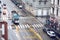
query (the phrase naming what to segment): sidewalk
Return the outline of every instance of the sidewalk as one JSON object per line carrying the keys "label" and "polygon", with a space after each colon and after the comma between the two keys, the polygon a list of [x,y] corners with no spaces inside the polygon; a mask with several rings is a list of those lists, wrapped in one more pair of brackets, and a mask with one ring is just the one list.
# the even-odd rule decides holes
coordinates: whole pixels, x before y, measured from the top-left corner
{"label": "sidewalk", "polygon": [[57,35],[57,39],[59,39],[60,40],[60,25],[59,27],[60,23],[60,17],[58,16],[54,16],[56,20],[57,22],[58,20],[58,27],[57,25],[56,29],[52,27],[51,28],[56,34]]}
{"label": "sidewalk", "polygon": [[29,15],[33,17],[35,16],[28,10],[26,9],[23,9],[24,12]]}
{"label": "sidewalk", "polygon": [[36,12],[35,8],[32,7],[26,4],[25,5],[25,9],[31,13],[32,15],[36,16]]}

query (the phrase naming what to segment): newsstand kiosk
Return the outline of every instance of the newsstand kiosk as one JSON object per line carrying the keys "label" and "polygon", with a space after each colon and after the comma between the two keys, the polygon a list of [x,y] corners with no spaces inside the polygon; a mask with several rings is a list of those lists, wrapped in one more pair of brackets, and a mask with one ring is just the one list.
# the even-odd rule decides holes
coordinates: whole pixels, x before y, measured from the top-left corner
{"label": "newsstand kiosk", "polygon": [[4,39],[2,40],[8,40],[8,33],[7,22],[3,22],[5,21],[1,22],[0,23],[0,40]]}

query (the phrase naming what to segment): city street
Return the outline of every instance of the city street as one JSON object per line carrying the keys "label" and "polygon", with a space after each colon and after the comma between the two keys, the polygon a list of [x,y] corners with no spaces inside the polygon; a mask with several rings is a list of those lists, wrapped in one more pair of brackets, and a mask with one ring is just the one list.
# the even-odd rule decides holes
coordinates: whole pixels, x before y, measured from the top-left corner
{"label": "city street", "polygon": [[[30,40],[36,40],[37,39],[38,40],[37,37],[34,36],[35,38],[32,37],[33,36],[33,32],[32,35],[31,35],[30,31],[29,32],[25,32],[24,34],[22,29],[22,32],[20,32],[18,33],[12,29],[11,25],[13,24],[11,20],[7,20],[8,23],[8,37],[9,37],[9,40],[19,40],[20,38],[19,37],[21,37],[21,40],[27,40],[30,39]],[[28,15],[25,12],[22,12],[22,14],[21,13],[20,11],[23,11],[19,9],[10,0],[5,0],[6,1],[2,0],[3,3],[6,3],[7,10],[8,12],[7,12],[9,16],[7,16],[11,18],[11,12],[12,10],[16,10],[17,12],[20,12],[19,15],[22,15],[23,14],[23,17],[26,18],[24,17],[26,15],[27,18]],[[31,38],[24,39],[22,33],[25,35],[29,36],[30,34]],[[29,22],[29,21],[26,21],[27,19],[24,21]],[[30,20],[33,20],[33,19],[30,19]],[[20,22],[23,22],[23,21],[20,21]],[[26,29],[24,31],[28,29]],[[25,22],[23,23],[24,24]],[[33,23],[32,21],[31,21]],[[28,33],[26,34],[26,33]],[[15,34],[13,35],[13,34]],[[19,35],[17,36],[17,35]],[[7,3],[8,3],[8,4]],[[12,4],[12,5],[11,4]],[[24,13],[25,13],[25,14]],[[30,15],[29,15],[30,16]],[[24,20],[24,19],[23,19]],[[29,20],[29,19],[28,19]],[[30,23],[31,24],[31,23]],[[27,27],[26,27],[27,28]],[[23,28],[22,28],[23,29]],[[19,36],[19,37],[18,36]],[[36,38],[36,39],[35,39]]]}
{"label": "city street", "polygon": [[[4,9],[2,10],[2,14],[1,15],[2,21],[6,21],[8,23],[7,27],[8,25],[8,40],[56,40],[58,39],[53,39],[49,37],[46,33],[44,33],[42,29],[44,28],[44,24],[47,22],[45,22],[46,18],[35,17],[29,12],[25,9],[20,9],[10,0],[1,0],[3,4],[6,4],[6,8],[5,12],[6,10],[6,15],[4,17],[3,13]],[[12,12],[10,11],[12,11],[15,10],[18,14],[20,16],[19,19],[19,25],[15,25],[12,21]],[[13,25],[13,26],[12,27],[12,25]]]}

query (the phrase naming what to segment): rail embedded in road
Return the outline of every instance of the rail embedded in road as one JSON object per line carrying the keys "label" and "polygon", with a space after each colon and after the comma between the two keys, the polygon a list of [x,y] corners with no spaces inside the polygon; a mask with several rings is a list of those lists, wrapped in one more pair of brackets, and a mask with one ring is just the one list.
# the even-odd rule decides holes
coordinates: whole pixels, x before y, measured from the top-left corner
{"label": "rail embedded in road", "polygon": [[[29,34],[31,36],[23,36],[24,39],[31,39],[35,38],[33,39],[43,40],[39,34],[32,28],[31,27],[27,29],[24,30],[24,31],[19,28],[19,27],[15,25],[16,29],[16,32],[20,32],[23,31],[23,33],[26,32],[28,32],[32,34],[32,35]],[[29,26],[30,26],[30,25],[29,24]],[[33,35],[34,34],[34,37]]]}
{"label": "rail embedded in road", "polygon": [[43,40],[39,34],[32,28],[29,28],[29,30],[33,32],[38,38],[39,40]]}

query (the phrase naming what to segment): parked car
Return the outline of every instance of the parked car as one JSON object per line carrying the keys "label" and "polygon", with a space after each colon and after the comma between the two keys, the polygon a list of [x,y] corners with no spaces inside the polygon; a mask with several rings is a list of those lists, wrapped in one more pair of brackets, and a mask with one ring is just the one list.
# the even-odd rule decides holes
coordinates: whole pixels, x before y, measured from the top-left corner
{"label": "parked car", "polygon": [[0,15],[2,13],[1,8],[0,6]]}
{"label": "parked car", "polygon": [[52,37],[56,37],[56,35],[54,31],[52,29],[48,28],[43,28],[43,30],[48,36],[52,38]]}
{"label": "parked car", "polygon": [[6,15],[6,10],[3,10],[3,15]]}
{"label": "parked car", "polygon": [[5,10],[6,8],[6,4],[2,3],[4,4],[2,5]]}
{"label": "parked car", "polygon": [[1,5],[1,0],[0,3]]}
{"label": "parked car", "polygon": [[3,6],[6,6],[6,4],[3,4]]}
{"label": "parked car", "polygon": [[24,7],[21,5],[17,6],[21,9]]}
{"label": "parked car", "polygon": [[22,3],[21,3],[16,0],[11,0],[18,8],[22,9],[23,7]]}
{"label": "parked car", "polygon": [[14,10],[10,12],[15,13],[17,12]]}
{"label": "parked car", "polygon": [[15,25],[19,25],[19,16],[17,12],[16,11],[12,11],[12,21]]}

